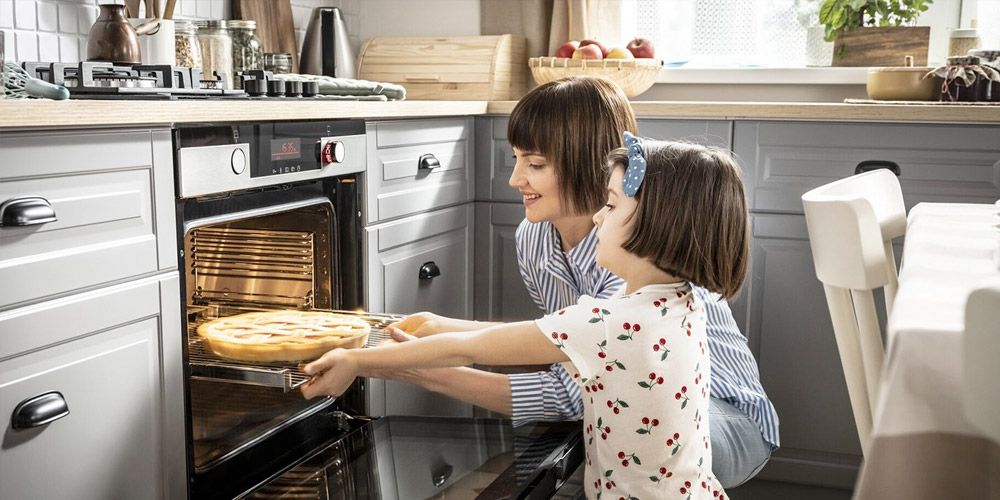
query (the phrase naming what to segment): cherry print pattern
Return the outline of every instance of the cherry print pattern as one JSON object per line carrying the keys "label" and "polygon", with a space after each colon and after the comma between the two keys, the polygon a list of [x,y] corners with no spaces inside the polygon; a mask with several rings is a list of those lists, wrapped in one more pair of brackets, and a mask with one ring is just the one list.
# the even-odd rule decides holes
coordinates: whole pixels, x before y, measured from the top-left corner
{"label": "cherry print pattern", "polygon": [[643,427],[638,428],[636,431],[637,434],[641,434],[646,435],[651,434],[653,428],[659,426],[659,420],[655,418],[643,417],[641,420]]}
{"label": "cherry print pattern", "polygon": [[637,384],[638,386],[648,390],[650,390],[658,385],[662,385],[664,382],[664,377],[660,376],[655,372],[650,372],[648,375],[648,380],[640,380]]}
{"label": "cherry print pattern", "polygon": [[661,298],[653,302],[653,306],[659,309],[662,316],[666,316],[669,309],[667,306],[667,300],[665,297],[661,297]]}

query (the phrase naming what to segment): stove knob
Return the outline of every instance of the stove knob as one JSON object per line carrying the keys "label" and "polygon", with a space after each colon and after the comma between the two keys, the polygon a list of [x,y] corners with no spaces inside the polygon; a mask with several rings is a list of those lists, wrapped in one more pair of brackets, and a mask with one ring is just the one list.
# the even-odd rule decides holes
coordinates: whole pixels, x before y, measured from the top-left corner
{"label": "stove knob", "polygon": [[244,89],[247,94],[251,96],[258,97],[263,96],[267,93],[266,80],[257,79],[244,80]]}
{"label": "stove knob", "polygon": [[340,163],[344,161],[345,149],[343,142],[334,141],[324,142],[320,150],[320,161],[323,166],[335,163]]}
{"label": "stove knob", "polygon": [[302,83],[302,97],[315,97],[319,92],[319,83],[314,81],[306,81]]}
{"label": "stove knob", "polygon": [[299,97],[302,93],[302,82],[296,81],[287,81],[286,84],[286,91],[285,93],[287,97]]}
{"label": "stove knob", "polygon": [[267,83],[267,95],[271,97],[283,97],[285,94],[285,88],[286,90],[285,82],[281,80],[268,80]]}
{"label": "stove knob", "polygon": [[233,151],[231,158],[231,167],[234,174],[239,175],[244,172],[246,167],[247,161],[246,153],[242,149],[237,149]]}

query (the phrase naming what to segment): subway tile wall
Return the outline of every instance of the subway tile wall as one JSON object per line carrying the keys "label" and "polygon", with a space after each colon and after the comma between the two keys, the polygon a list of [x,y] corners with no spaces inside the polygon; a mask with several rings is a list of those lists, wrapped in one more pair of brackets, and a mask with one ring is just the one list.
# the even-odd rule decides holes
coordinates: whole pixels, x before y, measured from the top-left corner
{"label": "subway tile wall", "polygon": [[[0,29],[4,35],[5,61],[44,61],[75,62],[86,59],[87,35],[98,14],[98,3],[112,3],[107,0],[0,0]],[[302,41],[312,8],[323,6],[334,6],[342,8],[353,45],[358,46],[359,21],[361,0],[291,0],[297,42],[301,51]],[[180,18],[225,19],[230,18],[230,0],[178,0],[174,16]]]}

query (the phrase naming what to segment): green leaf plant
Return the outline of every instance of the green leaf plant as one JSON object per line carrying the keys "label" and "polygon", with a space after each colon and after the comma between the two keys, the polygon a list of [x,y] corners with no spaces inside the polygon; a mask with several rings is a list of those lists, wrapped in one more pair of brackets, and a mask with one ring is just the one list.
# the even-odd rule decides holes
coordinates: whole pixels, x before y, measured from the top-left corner
{"label": "green leaf plant", "polygon": [[908,26],[913,25],[922,12],[927,11],[933,0],[823,0],[819,10],[819,20],[825,29],[825,40],[831,42],[835,40],[838,32],[851,32],[863,27],[879,27]]}

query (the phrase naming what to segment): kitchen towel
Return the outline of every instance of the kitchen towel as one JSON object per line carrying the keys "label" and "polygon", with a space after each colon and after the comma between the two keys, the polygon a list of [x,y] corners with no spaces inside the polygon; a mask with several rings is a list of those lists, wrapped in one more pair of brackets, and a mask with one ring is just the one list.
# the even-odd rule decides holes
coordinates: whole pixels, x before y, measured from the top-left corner
{"label": "kitchen towel", "polygon": [[319,83],[319,94],[331,96],[352,96],[356,97],[369,96],[379,96],[387,100],[405,100],[406,89],[401,85],[385,82],[379,82],[315,75],[289,74],[276,74],[272,77],[277,80],[292,81],[311,81]]}

